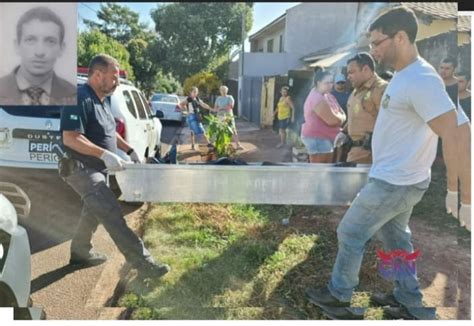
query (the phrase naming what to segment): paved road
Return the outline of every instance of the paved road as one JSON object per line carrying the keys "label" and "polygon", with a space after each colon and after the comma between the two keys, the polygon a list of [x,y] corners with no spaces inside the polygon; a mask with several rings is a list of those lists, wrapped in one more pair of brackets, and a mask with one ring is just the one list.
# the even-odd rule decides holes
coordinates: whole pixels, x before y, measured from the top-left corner
{"label": "paved road", "polygon": [[163,128],[161,136],[162,148],[162,156],[169,150],[169,148],[173,143],[178,142],[178,144],[182,144],[184,142],[186,135],[186,131],[187,127],[181,126],[178,122],[168,121],[162,121]]}

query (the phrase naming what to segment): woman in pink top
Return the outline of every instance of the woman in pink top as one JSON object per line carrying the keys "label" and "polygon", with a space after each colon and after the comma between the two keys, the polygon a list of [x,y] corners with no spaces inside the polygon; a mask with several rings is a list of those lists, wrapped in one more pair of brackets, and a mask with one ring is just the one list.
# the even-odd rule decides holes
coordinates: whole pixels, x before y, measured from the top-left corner
{"label": "woman in pink top", "polygon": [[306,147],[310,158],[310,163],[332,163],[333,144],[336,136],[341,129],[342,124],[346,121],[346,115],[335,98],[330,92],[333,86],[333,77],[330,72],[321,69],[316,72],[314,79],[315,86],[308,95],[304,104],[304,114],[305,122],[302,126],[301,135],[302,140]]}

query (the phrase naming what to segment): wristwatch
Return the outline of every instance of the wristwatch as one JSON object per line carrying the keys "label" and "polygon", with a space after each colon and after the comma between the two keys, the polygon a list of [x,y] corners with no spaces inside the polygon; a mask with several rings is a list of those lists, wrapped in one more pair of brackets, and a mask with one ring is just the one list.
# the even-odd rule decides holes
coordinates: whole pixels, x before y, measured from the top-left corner
{"label": "wristwatch", "polygon": [[127,155],[131,155],[134,151],[134,150],[132,147],[130,150],[126,152]]}

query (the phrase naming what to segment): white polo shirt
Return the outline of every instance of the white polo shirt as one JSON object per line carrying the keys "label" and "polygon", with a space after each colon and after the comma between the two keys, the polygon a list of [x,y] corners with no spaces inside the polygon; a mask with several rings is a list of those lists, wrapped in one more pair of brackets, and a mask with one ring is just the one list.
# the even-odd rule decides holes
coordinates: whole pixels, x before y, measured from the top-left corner
{"label": "white polo shirt", "polygon": [[432,66],[419,56],[416,61],[394,74],[383,95],[373,134],[372,146],[373,162],[369,176],[397,185],[412,185],[423,181],[430,177],[430,169],[436,156],[438,137],[431,129],[427,123],[433,119],[451,110],[455,110],[455,106],[446,91],[442,80]]}

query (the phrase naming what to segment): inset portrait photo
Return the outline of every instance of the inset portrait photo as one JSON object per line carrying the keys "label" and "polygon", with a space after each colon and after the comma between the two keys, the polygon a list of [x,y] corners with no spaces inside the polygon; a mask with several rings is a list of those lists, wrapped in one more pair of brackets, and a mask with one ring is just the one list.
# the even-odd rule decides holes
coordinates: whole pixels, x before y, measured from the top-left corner
{"label": "inset portrait photo", "polygon": [[0,3],[0,40],[3,48],[0,54],[0,105],[77,105],[76,71],[77,67],[77,5],[73,3]]}

